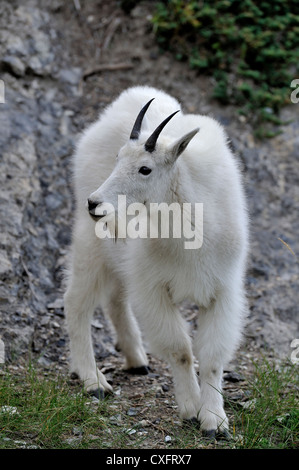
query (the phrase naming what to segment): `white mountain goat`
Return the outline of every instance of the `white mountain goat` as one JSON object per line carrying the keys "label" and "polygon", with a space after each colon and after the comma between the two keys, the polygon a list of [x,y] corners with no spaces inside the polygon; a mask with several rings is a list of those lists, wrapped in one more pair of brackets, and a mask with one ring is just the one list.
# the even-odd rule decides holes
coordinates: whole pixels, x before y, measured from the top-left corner
{"label": "white mountain goat", "polygon": [[[88,391],[102,397],[113,389],[96,366],[92,345],[90,325],[95,306],[100,305],[105,313],[109,314],[116,331],[118,345],[126,360],[125,368],[133,373],[146,374],[148,362],[138,324],[151,350],[170,363],[174,379],[175,394],[181,418],[198,423],[205,434],[227,433],[228,421],[224,411],[221,387],[223,368],[238,347],[246,310],[246,303],[243,282],[247,248],[247,213],[238,165],[227,144],[227,139],[221,126],[213,119],[205,116],[176,113],[181,107],[175,99],[155,88],[138,86],[124,91],[83,134],[79,142],[74,161],[74,179],[76,202],[71,263],[65,300],[65,306],[71,353],[71,371],[77,373]],[[112,224],[120,210],[118,206],[120,194],[125,202],[125,209],[143,206],[147,210],[154,203],[178,204],[180,208],[185,203],[201,203],[203,208],[203,227],[197,227],[193,208],[189,211],[189,221],[203,240],[196,248],[185,246],[186,236],[170,233],[169,238],[161,236],[161,226],[158,236],[120,236],[122,219]],[[193,333],[193,347],[186,323],[176,305],[187,298],[199,306],[197,329]],[[193,353],[198,360],[200,387],[194,367]],[[107,236],[97,236],[95,228],[102,221],[101,229]],[[175,219],[169,218],[170,228],[175,225]]]}

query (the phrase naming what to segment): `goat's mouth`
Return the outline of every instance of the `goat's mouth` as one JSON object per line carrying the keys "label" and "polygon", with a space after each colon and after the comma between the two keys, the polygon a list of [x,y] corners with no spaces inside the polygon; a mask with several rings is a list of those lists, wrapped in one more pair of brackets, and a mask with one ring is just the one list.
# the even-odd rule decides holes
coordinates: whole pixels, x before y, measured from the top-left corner
{"label": "goat's mouth", "polygon": [[103,217],[105,216],[103,215],[97,215],[93,214],[90,212],[89,211],[90,216],[93,220],[97,222],[98,221]]}
{"label": "goat's mouth", "polygon": [[92,219],[96,222],[98,221],[107,215],[106,213],[102,214],[97,213],[97,212],[96,208],[92,209],[88,209],[89,214]]}

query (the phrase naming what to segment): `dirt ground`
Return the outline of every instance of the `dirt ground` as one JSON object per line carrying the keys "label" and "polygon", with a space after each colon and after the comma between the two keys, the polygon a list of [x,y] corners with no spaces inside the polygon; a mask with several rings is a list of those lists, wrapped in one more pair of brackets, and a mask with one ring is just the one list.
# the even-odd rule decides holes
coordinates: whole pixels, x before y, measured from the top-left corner
{"label": "dirt ground", "polygon": [[[257,141],[250,123],[231,106],[223,107],[210,98],[214,79],[198,75],[184,63],[177,62],[171,54],[159,51],[150,22],[154,2],[142,1],[127,14],[115,0],[100,0],[93,2],[53,0],[3,0],[0,5],[0,76],[5,86],[5,102],[0,104],[0,146],[1,150],[0,195],[0,334],[4,342],[7,360],[16,366],[31,355],[44,369],[54,367],[67,372],[68,345],[62,301],[63,277],[71,235],[73,202],[70,171],[73,149],[79,132],[96,119],[100,111],[128,86],[147,84],[163,89],[177,98],[186,112],[195,112],[215,117],[224,125],[237,155],[242,163],[251,221],[251,250],[248,266],[247,285],[249,312],[243,344],[227,371],[245,374],[250,370],[251,359],[261,355],[289,357],[291,353],[291,341],[298,336],[299,275],[298,260],[299,156],[298,107],[290,103],[282,113],[282,119],[288,122],[277,137],[266,141]],[[92,329],[96,357],[116,390],[120,390],[119,398],[136,403],[144,394],[144,390],[156,389],[161,405],[161,416],[175,411],[171,375],[166,364],[151,355],[151,374],[146,377],[131,377],[122,371],[122,356],[114,349],[113,334],[99,309],[95,314]],[[242,380],[228,375],[224,383],[226,392],[242,401]],[[187,302],[180,308],[191,327],[195,322],[197,307]]]}

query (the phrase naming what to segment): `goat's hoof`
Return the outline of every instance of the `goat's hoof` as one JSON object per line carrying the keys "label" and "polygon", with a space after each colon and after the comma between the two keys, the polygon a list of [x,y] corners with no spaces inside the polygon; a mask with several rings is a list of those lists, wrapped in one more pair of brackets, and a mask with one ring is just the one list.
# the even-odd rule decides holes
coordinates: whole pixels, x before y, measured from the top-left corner
{"label": "goat's hoof", "polygon": [[209,441],[214,441],[216,438],[216,430],[212,429],[210,430],[203,430],[202,433],[203,438]]}
{"label": "goat's hoof", "polygon": [[77,380],[79,379],[79,375],[75,372],[71,372],[70,376],[71,380]]}
{"label": "goat's hoof", "polygon": [[149,370],[147,366],[140,366],[138,367],[133,367],[126,370],[126,372],[132,375],[147,375],[149,372]]}
{"label": "goat's hoof", "polygon": [[211,429],[213,430],[203,430],[202,433],[203,438],[209,441],[220,440],[230,440],[231,438],[231,436],[228,430],[226,429],[221,430],[217,430]]}
{"label": "goat's hoof", "polygon": [[108,397],[108,396],[112,394],[108,392],[101,388],[96,388],[98,389],[91,390],[86,393],[89,395],[89,396],[97,398],[98,400],[102,400]]}

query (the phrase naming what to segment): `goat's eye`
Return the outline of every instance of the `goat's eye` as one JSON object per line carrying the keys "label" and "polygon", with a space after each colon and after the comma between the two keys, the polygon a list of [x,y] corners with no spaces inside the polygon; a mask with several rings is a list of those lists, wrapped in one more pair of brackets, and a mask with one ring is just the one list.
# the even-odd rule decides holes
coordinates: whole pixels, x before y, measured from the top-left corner
{"label": "goat's eye", "polygon": [[139,173],[143,174],[144,175],[148,175],[150,174],[152,170],[149,168],[145,166],[143,166],[139,169]]}

